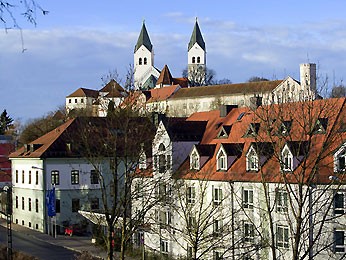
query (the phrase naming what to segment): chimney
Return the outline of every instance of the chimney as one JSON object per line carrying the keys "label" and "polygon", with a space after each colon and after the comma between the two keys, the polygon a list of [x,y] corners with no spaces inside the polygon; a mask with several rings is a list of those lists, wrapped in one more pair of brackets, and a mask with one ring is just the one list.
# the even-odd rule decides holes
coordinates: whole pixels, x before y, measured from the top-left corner
{"label": "chimney", "polygon": [[226,117],[231,110],[238,107],[237,105],[220,105],[219,109],[220,111],[220,117]]}

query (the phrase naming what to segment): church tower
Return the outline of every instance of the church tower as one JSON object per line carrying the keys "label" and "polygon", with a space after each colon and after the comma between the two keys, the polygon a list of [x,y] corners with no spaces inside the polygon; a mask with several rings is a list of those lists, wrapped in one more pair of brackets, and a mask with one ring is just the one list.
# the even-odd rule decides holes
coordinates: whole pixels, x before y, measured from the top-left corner
{"label": "church tower", "polygon": [[206,49],[204,40],[198,24],[197,17],[196,19],[194,27],[188,46],[188,78],[192,86],[203,85],[205,84],[206,72]]}
{"label": "church tower", "polygon": [[134,49],[134,84],[136,90],[140,89],[146,80],[150,77],[152,69],[154,65],[154,58],[153,45],[152,45],[144,22],[143,22],[141,31]]}

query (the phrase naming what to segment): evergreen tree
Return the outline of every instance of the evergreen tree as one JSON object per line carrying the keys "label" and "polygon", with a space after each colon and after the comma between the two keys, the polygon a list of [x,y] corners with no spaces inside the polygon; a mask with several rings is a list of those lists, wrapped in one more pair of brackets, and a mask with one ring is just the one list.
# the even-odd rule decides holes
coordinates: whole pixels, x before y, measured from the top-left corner
{"label": "evergreen tree", "polygon": [[0,118],[0,135],[4,135],[7,130],[12,126],[13,119],[8,115],[6,109],[3,109],[5,110],[1,113]]}

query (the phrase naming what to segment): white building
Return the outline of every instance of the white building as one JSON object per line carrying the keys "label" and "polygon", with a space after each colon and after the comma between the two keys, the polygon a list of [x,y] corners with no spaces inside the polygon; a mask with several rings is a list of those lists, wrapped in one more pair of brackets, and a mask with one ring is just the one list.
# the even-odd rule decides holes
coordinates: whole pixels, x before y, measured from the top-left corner
{"label": "white building", "polygon": [[[257,109],[230,107],[226,110],[195,113],[185,121],[177,123],[180,119],[162,121],[159,125],[153,144],[153,159],[152,180],[161,182],[156,192],[156,198],[161,199],[155,208],[144,217],[144,244],[146,250],[175,257],[194,258],[194,252],[198,258],[209,259],[291,259],[296,253],[296,258],[309,259],[343,259],[346,253],[345,182],[345,160],[346,146],[345,125],[346,99],[329,99],[262,106]],[[151,199],[144,194],[142,200]]]}

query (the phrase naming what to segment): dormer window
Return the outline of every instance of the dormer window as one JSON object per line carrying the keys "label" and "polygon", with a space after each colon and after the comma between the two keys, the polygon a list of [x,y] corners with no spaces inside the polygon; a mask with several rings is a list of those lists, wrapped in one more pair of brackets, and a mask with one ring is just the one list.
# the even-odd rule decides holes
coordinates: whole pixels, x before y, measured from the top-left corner
{"label": "dormer window", "polygon": [[228,138],[229,134],[231,130],[231,126],[222,126],[217,136],[218,139],[224,139]]}
{"label": "dormer window", "polygon": [[293,156],[291,152],[287,146],[287,144],[282,151],[281,158],[281,165],[282,171],[292,171],[293,169]]}
{"label": "dormer window", "polygon": [[315,126],[313,130],[313,134],[324,134],[326,131],[328,123],[328,118],[318,118],[318,120],[316,122]]}
{"label": "dormer window", "polygon": [[247,131],[244,136],[247,137],[255,137],[257,135],[259,131],[260,125],[259,123],[251,123],[249,126]]}
{"label": "dormer window", "polygon": [[258,155],[253,146],[251,146],[246,156],[246,170],[249,171],[258,171],[259,167],[258,161],[259,163]]}
{"label": "dormer window", "polygon": [[334,158],[334,171],[337,172],[345,172],[346,168],[346,144],[345,144],[335,153]]}
{"label": "dormer window", "polygon": [[190,158],[190,169],[195,170],[199,170],[200,167],[199,162],[199,156],[196,150],[195,150],[191,153]]}
{"label": "dormer window", "polygon": [[279,127],[278,132],[279,135],[286,136],[290,133],[291,128],[292,124],[292,121],[283,121]]}
{"label": "dormer window", "polygon": [[159,173],[163,173],[165,172],[167,167],[166,168],[167,164],[166,155],[165,153],[166,149],[163,143],[162,142],[159,146],[159,147],[158,163]]}
{"label": "dormer window", "polygon": [[227,170],[226,159],[226,154],[224,150],[222,149],[221,148],[217,154],[217,170],[219,171],[223,171]]}

